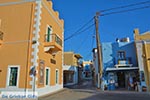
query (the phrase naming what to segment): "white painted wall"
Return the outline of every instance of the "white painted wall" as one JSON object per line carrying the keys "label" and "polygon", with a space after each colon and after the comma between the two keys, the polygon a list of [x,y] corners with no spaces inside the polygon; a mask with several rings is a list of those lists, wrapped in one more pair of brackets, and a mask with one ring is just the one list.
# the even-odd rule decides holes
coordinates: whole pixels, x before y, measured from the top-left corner
{"label": "white painted wall", "polygon": [[95,70],[95,73],[98,74],[98,59],[97,50],[95,50],[94,53],[95,56],[93,58],[93,62]]}
{"label": "white painted wall", "polygon": [[144,64],[142,54],[143,56],[143,42],[141,41],[136,41],[136,46],[137,54],[138,64],[140,75],[140,79],[141,83],[138,87],[139,92],[143,91],[142,90],[142,86],[146,86],[146,85],[145,81],[142,81],[141,77],[142,79],[141,74],[142,76],[141,72],[144,72]]}
{"label": "white painted wall", "polygon": [[144,65],[142,56],[143,52],[143,49],[142,42],[136,42],[137,55],[138,61],[139,70],[142,71],[144,71]]}
{"label": "white painted wall", "polygon": [[54,86],[47,86],[43,88],[37,88],[36,91],[38,92],[38,96],[43,96],[48,94],[52,94],[53,93],[61,90],[62,88],[63,90],[63,84],[59,85],[58,84]]}
{"label": "white painted wall", "polygon": [[67,84],[70,85],[77,84],[78,82],[78,70],[76,66],[66,65],[63,66],[63,71],[66,70],[70,71],[74,71],[74,75],[73,78],[74,76],[73,83],[71,84]]}

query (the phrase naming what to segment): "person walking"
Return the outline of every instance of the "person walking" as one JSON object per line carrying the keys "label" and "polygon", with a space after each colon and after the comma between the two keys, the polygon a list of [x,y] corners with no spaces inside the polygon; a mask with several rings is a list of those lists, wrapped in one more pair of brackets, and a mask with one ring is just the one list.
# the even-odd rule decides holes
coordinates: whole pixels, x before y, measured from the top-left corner
{"label": "person walking", "polygon": [[133,78],[130,76],[129,75],[128,82],[128,90],[133,90]]}

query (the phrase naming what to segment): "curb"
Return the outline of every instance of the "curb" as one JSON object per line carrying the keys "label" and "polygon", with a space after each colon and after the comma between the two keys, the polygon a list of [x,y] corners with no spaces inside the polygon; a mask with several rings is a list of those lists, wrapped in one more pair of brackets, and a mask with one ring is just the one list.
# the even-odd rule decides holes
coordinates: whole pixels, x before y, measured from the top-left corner
{"label": "curb", "polygon": [[38,99],[46,98],[50,96],[58,94],[67,90],[66,88],[63,88],[59,90],[48,94],[46,94],[42,96],[38,97]]}

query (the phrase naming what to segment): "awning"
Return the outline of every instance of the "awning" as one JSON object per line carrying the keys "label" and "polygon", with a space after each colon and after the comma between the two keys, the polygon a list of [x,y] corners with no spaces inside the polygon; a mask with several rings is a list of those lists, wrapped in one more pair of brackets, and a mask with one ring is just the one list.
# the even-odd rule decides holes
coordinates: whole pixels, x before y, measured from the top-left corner
{"label": "awning", "polygon": [[118,68],[107,68],[106,71],[124,71],[137,70],[140,68],[136,67],[120,67]]}

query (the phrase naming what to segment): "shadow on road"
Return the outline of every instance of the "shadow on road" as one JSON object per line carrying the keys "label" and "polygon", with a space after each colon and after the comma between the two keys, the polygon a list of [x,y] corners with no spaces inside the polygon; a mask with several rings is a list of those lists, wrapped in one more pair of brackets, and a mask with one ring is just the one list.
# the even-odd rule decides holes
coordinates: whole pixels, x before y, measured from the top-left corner
{"label": "shadow on road", "polygon": [[86,79],[82,80],[80,83],[73,85],[69,86],[65,86],[65,88],[74,89],[91,89],[91,90],[95,89],[95,87],[92,82],[92,79]]}
{"label": "shadow on road", "polygon": [[84,80],[79,84],[74,85],[65,87],[63,91],[57,92],[57,93],[45,96],[46,97],[39,98],[39,100],[149,100],[150,98],[150,93],[146,93],[146,92],[144,93],[132,91],[117,90],[113,91],[102,91],[93,86],[92,81],[92,80],[87,79],[89,80]]}
{"label": "shadow on road", "polygon": [[81,99],[79,100],[149,100],[150,98],[150,94],[149,93],[145,93],[133,92],[122,92],[116,91],[118,92],[114,91],[106,91],[108,92],[103,92],[97,93],[89,97]]}

